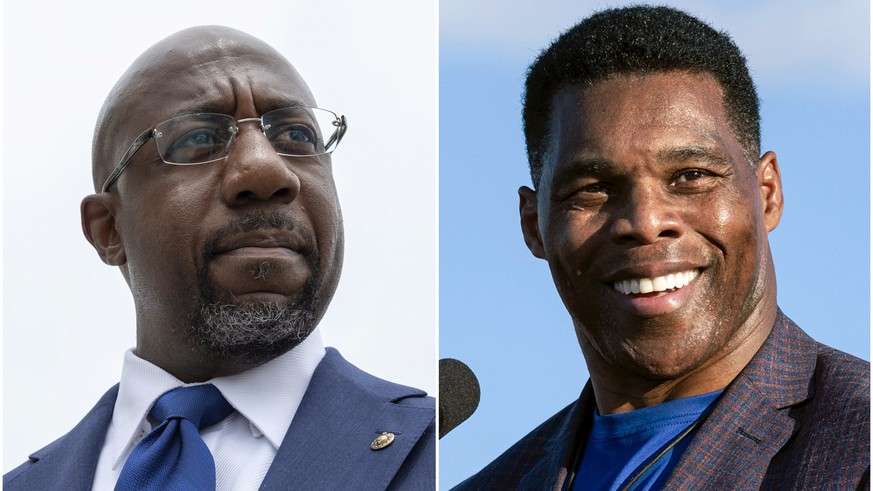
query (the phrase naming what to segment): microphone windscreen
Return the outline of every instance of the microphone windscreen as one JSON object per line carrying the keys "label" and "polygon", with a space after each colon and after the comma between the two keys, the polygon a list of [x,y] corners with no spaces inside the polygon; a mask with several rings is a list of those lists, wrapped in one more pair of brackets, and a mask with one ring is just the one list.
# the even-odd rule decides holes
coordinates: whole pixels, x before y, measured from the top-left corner
{"label": "microphone windscreen", "polygon": [[480,389],[478,381],[473,373],[467,365],[455,359],[447,358],[439,360],[439,439],[471,416],[478,406],[480,398]]}

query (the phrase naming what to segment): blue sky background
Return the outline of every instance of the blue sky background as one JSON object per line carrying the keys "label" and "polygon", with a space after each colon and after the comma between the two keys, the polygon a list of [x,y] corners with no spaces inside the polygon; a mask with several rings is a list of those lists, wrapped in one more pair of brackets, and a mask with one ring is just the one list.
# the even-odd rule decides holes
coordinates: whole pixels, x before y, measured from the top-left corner
{"label": "blue sky background", "polygon": [[[591,12],[623,2],[577,1],[533,2],[441,0],[440,5],[440,356],[464,360],[479,377],[482,393],[480,407],[470,419],[440,441],[440,489],[448,489],[490,462],[511,444],[577,397],[588,376],[569,318],[553,286],[546,263],[532,257],[524,245],[518,225],[516,188],[529,183],[520,119],[520,100],[526,67],[550,40]],[[730,33],[747,57],[762,100],[762,150],[775,150],[781,167],[786,204],[781,224],[770,236],[777,271],[780,307],[817,340],[869,360],[870,238],[869,5],[866,0],[847,0],[827,3],[776,1],[667,1]]]}

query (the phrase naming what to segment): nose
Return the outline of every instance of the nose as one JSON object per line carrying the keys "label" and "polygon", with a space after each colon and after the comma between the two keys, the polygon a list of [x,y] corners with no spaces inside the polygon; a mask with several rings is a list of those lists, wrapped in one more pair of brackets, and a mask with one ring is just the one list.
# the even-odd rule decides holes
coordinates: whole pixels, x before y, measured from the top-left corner
{"label": "nose", "polygon": [[253,202],[274,201],[280,203],[290,203],[299,195],[301,184],[299,179],[283,157],[278,155],[268,140],[256,125],[240,125],[238,134],[233,147],[224,164],[221,186],[221,198],[229,207],[242,206]]}
{"label": "nose", "polygon": [[682,222],[676,207],[680,205],[670,199],[667,191],[653,186],[637,186],[627,194],[624,201],[618,211],[618,216],[614,219],[611,229],[613,241],[619,244],[631,243],[652,244],[663,238],[679,238],[683,232]]}

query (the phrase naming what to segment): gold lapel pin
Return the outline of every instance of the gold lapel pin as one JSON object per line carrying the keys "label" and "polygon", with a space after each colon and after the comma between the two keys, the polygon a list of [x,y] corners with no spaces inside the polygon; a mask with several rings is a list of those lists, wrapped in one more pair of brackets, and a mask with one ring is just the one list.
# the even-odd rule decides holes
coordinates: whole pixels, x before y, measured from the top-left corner
{"label": "gold lapel pin", "polygon": [[390,432],[383,432],[370,444],[370,448],[375,451],[380,450],[388,446],[393,442],[395,438],[395,434]]}

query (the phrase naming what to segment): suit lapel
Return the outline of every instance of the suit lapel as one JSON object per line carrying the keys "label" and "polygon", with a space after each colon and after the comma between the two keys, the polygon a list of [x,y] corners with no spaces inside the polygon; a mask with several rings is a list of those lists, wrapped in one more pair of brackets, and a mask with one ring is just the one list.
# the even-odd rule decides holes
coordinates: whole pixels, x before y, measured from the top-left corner
{"label": "suit lapel", "polygon": [[[347,362],[331,348],[316,370],[305,395],[270,469],[260,489],[386,489],[412,449],[435,419],[435,410],[424,403],[416,404],[425,394],[420,391],[379,380],[359,370]],[[395,434],[394,442],[380,450],[372,450],[369,444],[385,431]],[[409,397],[409,404],[396,404],[396,402]]]}
{"label": "suit lapel", "polygon": [[537,489],[560,490],[567,476],[567,468],[563,466],[563,461],[565,450],[568,446],[567,429],[566,425],[562,425],[553,438],[543,447],[544,453],[533,468],[519,481],[518,489]]}
{"label": "suit lapel", "polygon": [[87,415],[66,435],[44,448],[32,454],[28,463],[4,476],[4,489],[12,490],[57,489],[86,491],[91,489],[97,463],[108,426],[111,420],[118,389],[118,384],[107,392]]}
{"label": "suit lapel", "polygon": [[683,454],[665,485],[665,489],[759,489],[773,457],[785,444],[796,430],[795,421],[789,414],[789,408],[814,396],[810,381],[815,367],[815,343],[779,311],[772,333],[757,354],[725,391],[717,405]]}
{"label": "suit lapel", "polygon": [[549,489],[558,490],[565,489],[569,483],[567,478],[575,474],[591,429],[592,414],[594,407],[594,393],[590,380],[585,386],[579,398],[571,410],[553,433],[551,438],[543,446],[543,455],[537,459],[537,463],[519,482],[519,489]]}

